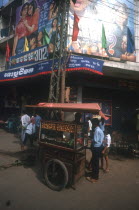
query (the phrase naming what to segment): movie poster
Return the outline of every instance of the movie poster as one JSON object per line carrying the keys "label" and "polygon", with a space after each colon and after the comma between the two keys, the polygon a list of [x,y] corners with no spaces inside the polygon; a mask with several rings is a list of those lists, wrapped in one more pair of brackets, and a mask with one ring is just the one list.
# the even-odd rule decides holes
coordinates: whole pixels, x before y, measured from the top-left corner
{"label": "movie poster", "polygon": [[[53,0],[29,0],[21,6],[21,7],[17,8],[16,15],[16,24],[14,41],[13,46],[12,56],[16,57],[21,54],[25,52],[31,51],[34,52],[31,56],[36,60],[36,53],[37,55],[37,56],[47,58],[48,53],[53,53],[55,46],[55,41],[57,26],[59,23],[59,29],[60,27],[59,21],[57,16],[58,10],[57,6],[54,2]],[[45,50],[40,51],[43,55],[38,55],[37,53],[38,52],[33,49],[43,48],[41,47],[45,46]],[[13,57],[11,62],[17,62],[15,58]],[[26,59],[32,60],[29,55],[28,57],[27,55]],[[38,58],[38,61],[44,60]],[[45,52],[45,56],[44,57],[44,52]]]}
{"label": "movie poster", "polygon": [[124,60],[135,61],[136,60],[134,38],[134,9],[135,11],[134,5],[135,5],[133,0],[127,1],[129,0],[76,0],[75,5],[71,0],[69,18],[68,40],[67,44],[68,50],[76,53],[80,53],[98,56],[105,57],[112,57],[119,58],[116,60]]}

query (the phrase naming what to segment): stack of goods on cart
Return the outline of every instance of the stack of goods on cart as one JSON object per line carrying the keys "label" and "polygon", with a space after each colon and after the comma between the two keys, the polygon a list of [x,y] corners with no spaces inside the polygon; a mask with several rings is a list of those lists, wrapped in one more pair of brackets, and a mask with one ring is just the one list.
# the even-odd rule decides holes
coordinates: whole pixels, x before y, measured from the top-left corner
{"label": "stack of goods on cart", "polygon": [[41,136],[41,141],[45,142],[49,144],[52,144],[60,146],[74,149],[76,145],[76,147],[77,149],[82,147],[84,142],[83,139],[82,129],[82,125],[79,125],[67,122],[51,122],[47,121],[42,123]]}

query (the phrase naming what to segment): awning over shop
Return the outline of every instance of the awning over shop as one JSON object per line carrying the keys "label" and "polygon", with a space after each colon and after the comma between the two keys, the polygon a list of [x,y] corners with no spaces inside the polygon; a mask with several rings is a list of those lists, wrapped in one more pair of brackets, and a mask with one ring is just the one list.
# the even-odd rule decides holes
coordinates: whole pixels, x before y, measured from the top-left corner
{"label": "awning over shop", "polygon": [[[16,58],[14,58],[15,65],[11,66],[9,70],[4,71],[0,73],[0,82],[18,80],[28,78],[30,78],[42,75],[50,74],[52,69],[52,60],[48,60],[39,62],[33,62],[29,65],[27,61],[25,62],[23,61],[24,59],[22,55],[22,63],[19,62],[20,60],[18,57],[18,63],[16,63]],[[67,72],[74,71],[78,71],[89,72],[97,74],[103,75],[102,70],[103,65],[104,61],[95,59],[90,57],[80,56],[75,55],[71,55],[67,63],[66,70]],[[27,59],[27,54],[26,57]]]}

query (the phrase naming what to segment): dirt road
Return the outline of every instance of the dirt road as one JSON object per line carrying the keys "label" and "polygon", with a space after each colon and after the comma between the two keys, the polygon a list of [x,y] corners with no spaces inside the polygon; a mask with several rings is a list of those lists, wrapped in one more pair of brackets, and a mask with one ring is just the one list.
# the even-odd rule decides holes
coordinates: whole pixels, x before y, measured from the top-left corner
{"label": "dirt road", "polygon": [[[111,209],[115,210],[119,209],[124,210],[137,210],[139,207],[139,159],[123,159],[115,160],[111,158],[110,161],[110,173],[104,173],[100,170],[100,179],[98,183],[93,184],[89,182],[83,177],[76,186],[76,190],[71,189],[66,189],[60,192],[56,192],[51,190],[44,184],[40,171],[39,164],[32,167],[19,166],[15,166],[10,168],[0,170],[0,209],[3,210],[8,209],[17,210],[21,209],[22,210],[47,210],[57,209],[72,210],[93,210],[111,210]],[[18,152],[20,148],[17,140],[12,134],[0,133],[0,139],[1,147],[0,151],[10,151],[10,147],[13,151]],[[4,156],[8,158],[8,162],[13,161],[18,157]],[[0,166],[3,161],[5,157],[0,153]],[[5,145],[7,141],[8,146]],[[9,159],[14,157],[15,159]]]}

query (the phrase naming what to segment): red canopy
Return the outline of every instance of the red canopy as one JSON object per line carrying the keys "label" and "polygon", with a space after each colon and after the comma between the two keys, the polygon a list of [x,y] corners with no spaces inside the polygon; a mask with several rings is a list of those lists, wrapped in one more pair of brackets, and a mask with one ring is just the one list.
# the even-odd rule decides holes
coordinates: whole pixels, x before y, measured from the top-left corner
{"label": "red canopy", "polygon": [[42,108],[55,109],[59,109],[63,111],[74,112],[89,112],[98,114],[100,110],[101,110],[99,105],[96,103],[40,103],[36,105],[26,105],[26,107]]}
{"label": "red canopy", "polygon": [[102,111],[99,111],[99,115],[106,120],[110,119],[109,118],[109,117],[105,115]]}
{"label": "red canopy", "polygon": [[99,115],[106,120],[107,120],[110,118],[107,116],[102,112],[100,107],[98,103],[40,103],[36,105],[26,105],[26,107],[42,108],[55,109],[70,112],[84,112],[97,114]]}

